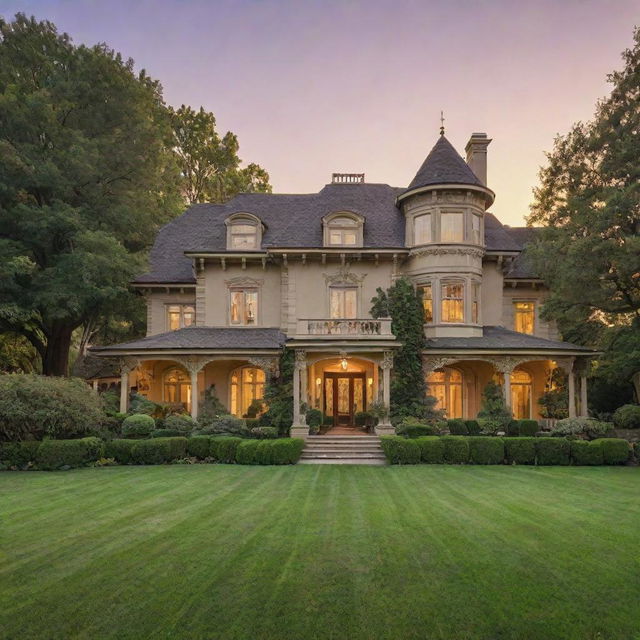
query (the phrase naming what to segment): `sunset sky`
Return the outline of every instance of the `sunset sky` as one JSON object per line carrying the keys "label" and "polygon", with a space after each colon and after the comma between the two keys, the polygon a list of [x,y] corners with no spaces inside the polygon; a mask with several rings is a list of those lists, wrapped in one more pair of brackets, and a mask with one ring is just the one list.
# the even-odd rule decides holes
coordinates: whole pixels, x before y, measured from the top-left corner
{"label": "sunset sky", "polygon": [[609,92],[605,74],[622,66],[620,52],[631,44],[634,24],[640,24],[640,0],[538,0],[528,3],[482,0],[364,0],[144,1],[0,0],[0,15],[9,18],[18,11],[49,19],[76,41],[91,44],[104,41],[161,81],[167,102],[174,105],[184,103],[214,111],[221,134],[229,129],[239,135],[242,160],[257,162],[269,171],[276,192],[314,192],[328,182],[332,171],[366,172],[367,181],[406,186],[438,137],[440,110],[445,112],[446,135],[462,154],[471,131],[485,131],[494,139],[489,149],[489,186],[498,194],[492,210],[506,224],[523,225],[539,168],[557,133],[565,133],[573,122],[591,118],[596,100]]}

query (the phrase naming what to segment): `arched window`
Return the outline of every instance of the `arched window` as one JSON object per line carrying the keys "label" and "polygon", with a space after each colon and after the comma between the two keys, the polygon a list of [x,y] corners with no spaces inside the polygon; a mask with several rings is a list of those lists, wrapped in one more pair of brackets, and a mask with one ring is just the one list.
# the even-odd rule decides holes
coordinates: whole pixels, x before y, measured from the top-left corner
{"label": "arched window", "polygon": [[247,413],[251,404],[255,400],[260,400],[264,397],[265,375],[263,370],[253,367],[242,367],[233,371],[231,375],[230,388],[230,409],[231,413],[239,417],[247,417]]}
{"label": "arched window", "polygon": [[250,251],[260,249],[262,237],[262,225],[259,219],[250,214],[236,214],[226,220],[227,230],[227,249],[237,251]]}
{"label": "arched window", "polygon": [[515,419],[527,419],[531,418],[531,413],[532,405],[531,401],[532,395],[532,380],[530,374],[522,370],[516,370],[511,373],[511,408]]}
{"label": "arched window", "polygon": [[173,403],[178,403],[183,405],[187,411],[191,411],[191,385],[189,375],[184,371],[178,368],[171,368],[164,373],[163,380],[163,398],[164,402]]}
{"label": "arched window", "polygon": [[462,374],[459,370],[452,368],[444,368],[433,372],[426,377],[427,387],[427,394],[436,398],[437,402],[435,408],[444,410],[447,418],[463,418],[463,405],[462,390],[463,378]]}
{"label": "arched window", "polygon": [[361,247],[363,243],[363,219],[355,214],[345,213],[343,214],[333,214],[323,219],[324,229],[324,246],[349,247]]}

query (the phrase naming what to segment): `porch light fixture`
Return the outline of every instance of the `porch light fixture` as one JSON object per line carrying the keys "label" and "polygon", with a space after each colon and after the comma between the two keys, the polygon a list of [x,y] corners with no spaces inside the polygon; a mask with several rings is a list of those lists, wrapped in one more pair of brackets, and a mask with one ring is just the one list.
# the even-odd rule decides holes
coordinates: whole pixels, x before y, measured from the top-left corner
{"label": "porch light fixture", "polygon": [[369,377],[367,380],[367,384],[370,386],[374,385],[373,384],[373,378]]}
{"label": "porch light fixture", "polygon": [[321,378],[319,377],[317,377],[315,381],[317,386],[320,386],[322,382]]}
{"label": "porch light fixture", "polygon": [[343,358],[341,362],[341,365],[342,369],[346,371],[348,367],[348,363],[346,358]]}

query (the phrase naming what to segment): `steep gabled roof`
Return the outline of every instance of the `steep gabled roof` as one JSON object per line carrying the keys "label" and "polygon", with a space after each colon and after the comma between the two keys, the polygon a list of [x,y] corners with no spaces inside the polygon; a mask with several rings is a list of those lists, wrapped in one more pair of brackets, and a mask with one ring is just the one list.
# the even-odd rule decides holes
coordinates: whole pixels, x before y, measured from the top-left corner
{"label": "steep gabled roof", "polygon": [[468,184],[484,187],[482,183],[444,135],[441,135],[408,187],[408,191],[426,186],[440,184]]}

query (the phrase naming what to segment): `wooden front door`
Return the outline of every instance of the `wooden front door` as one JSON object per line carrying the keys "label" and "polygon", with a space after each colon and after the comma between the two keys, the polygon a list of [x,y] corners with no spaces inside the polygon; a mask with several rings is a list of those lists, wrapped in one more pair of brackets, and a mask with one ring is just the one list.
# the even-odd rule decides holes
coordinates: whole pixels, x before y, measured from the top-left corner
{"label": "wooden front door", "polygon": [[334,426],[354,426],[354,417],[355,413],[366,410],[365,373],[324,373],[324,411],[326,415],[332,416]]}

